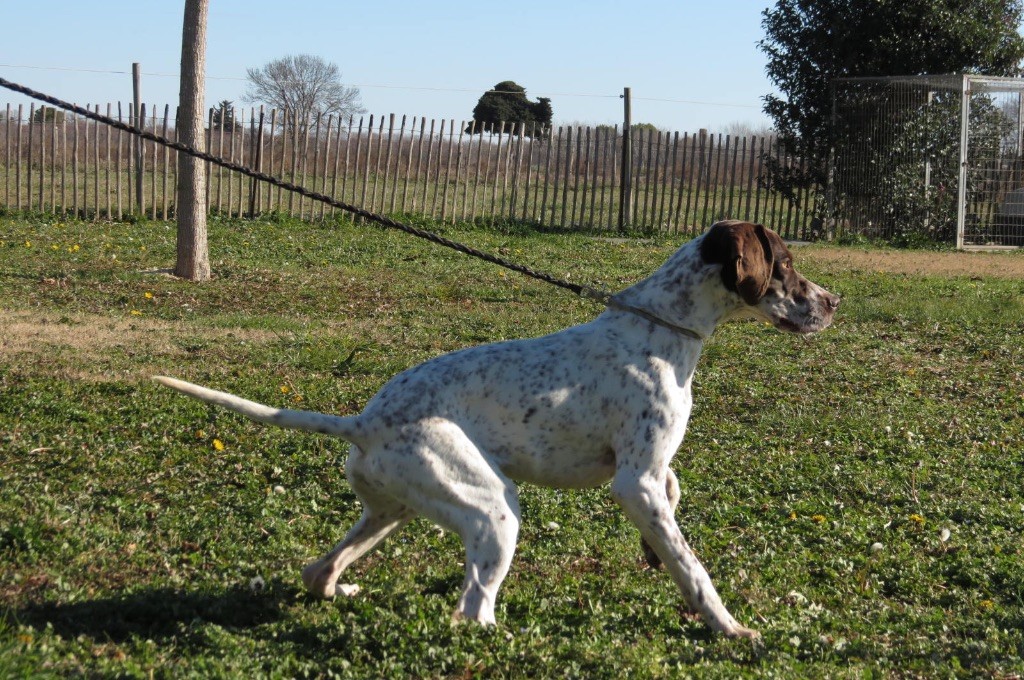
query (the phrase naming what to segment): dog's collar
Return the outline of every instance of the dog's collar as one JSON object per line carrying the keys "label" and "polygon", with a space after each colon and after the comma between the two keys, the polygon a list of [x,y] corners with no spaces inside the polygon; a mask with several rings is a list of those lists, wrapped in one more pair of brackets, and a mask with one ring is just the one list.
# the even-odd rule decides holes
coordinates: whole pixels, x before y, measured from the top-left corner
{"label": "dog's collar", "polygon": [[640,317],[650,322],[690,338],[698,340],[702,342],[707,339],[705,336],[689,328],[683,327],[665,320],[644,309],[624,303],[619,300],[614,296],[608,296],[605,301],[606,306],[609,308],[630,313]]}

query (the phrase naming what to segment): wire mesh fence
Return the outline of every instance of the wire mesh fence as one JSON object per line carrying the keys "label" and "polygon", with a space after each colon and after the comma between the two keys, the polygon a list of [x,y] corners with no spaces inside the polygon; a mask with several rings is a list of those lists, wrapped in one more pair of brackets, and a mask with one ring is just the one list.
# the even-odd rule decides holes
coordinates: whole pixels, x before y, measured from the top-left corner
{"label": "wire mesh fence", "polygon": [[[206,142],[209,152],[378,213],[423,215],[439,221],[515,219],[565,229],[616,231],[624,192],[631,201],[631,229],[668,232],[699,232],[716,219],[735,218],[764,222],[792,239],[807,237],[813,195],[796,207],[766,186],[760,158],[774,147],[773,137],[669,132],[642,125],[632,128],[631,186],[622,185],[622,133],[617,126],[562,126],[546,129],[507,123],[486,134],[477,134],[473,123],[402,116],[321,117],[305,123],[285,111],[210,109]],[[148,141],[136,149],[134,136],[49,107],[7,107],[0,114],[0,197],[6,206],[104,219],[136,214],[165,219],[174,216],[177,152]],[[214,166],[207,169],[208,203],[212,211],[230,216],[278,212],[313,220],[330,216],[332,208]],[[142,106],[139,113],[146,129],[175,140],[172,108]],[[106,114],[123,121],[136,120],[131,106],[105,105]]]}
{"label": "wire mesh fence", "polygon": [[833,163],[828,197],[836,231],[888,238],[922,236],[933,240],[956,242],[959,247],[1024,246],[1024,166],[1022,162],[1022,96],[1024,80],[948,74],[941,76],[839,79],[835,84],[833,119]]}

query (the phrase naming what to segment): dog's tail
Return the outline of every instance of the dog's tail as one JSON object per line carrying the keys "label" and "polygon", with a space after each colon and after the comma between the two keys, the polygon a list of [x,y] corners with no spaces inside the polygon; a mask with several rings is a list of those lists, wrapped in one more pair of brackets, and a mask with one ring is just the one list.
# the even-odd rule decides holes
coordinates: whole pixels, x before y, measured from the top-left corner
{"label": "dog's tail", "polygon": [[227,393],[209,389],[187,382],[164,376],[154,376],[153,380],[191,397],[229,409],[256,421],[285,428],[302,430],[336,436],[351,440],[357,431],[357,418],[336,416],[314,412],[275,408],[255,402]]}

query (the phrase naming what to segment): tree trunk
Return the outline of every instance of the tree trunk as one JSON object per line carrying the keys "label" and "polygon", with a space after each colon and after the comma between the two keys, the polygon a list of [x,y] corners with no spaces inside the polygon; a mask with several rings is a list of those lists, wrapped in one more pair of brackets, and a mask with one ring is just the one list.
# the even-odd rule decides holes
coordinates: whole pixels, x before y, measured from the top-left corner
{"label": "tree trunk", "polygon": [[[176,276],[195,281],[204,281],[210,279],[210,270],[207,240],[207,213],[204,164],[201,160],[179,152],[178,159],[177,250]],[[205,152],[204,110],[206,27],[209,0],[186,0],[184,13],[177,135],[179,142]]]}

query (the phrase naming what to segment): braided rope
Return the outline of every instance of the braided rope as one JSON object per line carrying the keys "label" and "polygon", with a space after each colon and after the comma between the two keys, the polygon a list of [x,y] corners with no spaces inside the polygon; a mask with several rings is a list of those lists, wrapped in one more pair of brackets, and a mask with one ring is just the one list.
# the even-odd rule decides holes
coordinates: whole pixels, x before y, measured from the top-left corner
{"label": "braided rope", "polygon": [[673,324],[644,310],[615,299],[612,293],[585,285],[573,283],[477,249],[439,235],[338,200],[334,198],[193,148],[181,143],[135,127],[0,77],[0,86],[107,125],[200,159],[334,207],[382,225],[457,251],[467,255],[570,291],[583,298],[593,300],[608,307],[632,313],[653,323],[698,340],[704,340],[703,336],[690,329]]}

